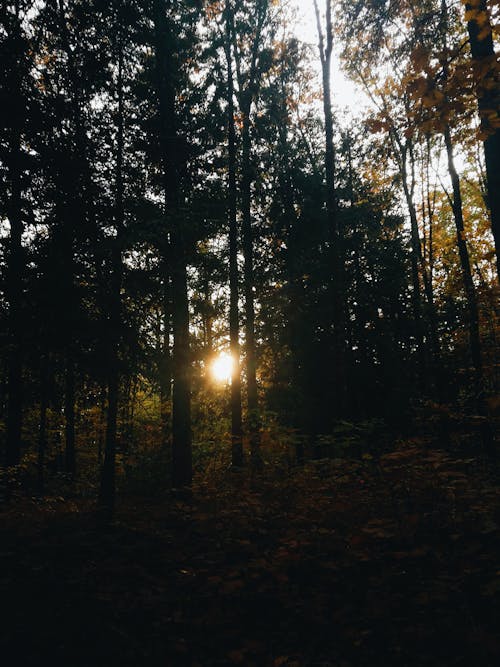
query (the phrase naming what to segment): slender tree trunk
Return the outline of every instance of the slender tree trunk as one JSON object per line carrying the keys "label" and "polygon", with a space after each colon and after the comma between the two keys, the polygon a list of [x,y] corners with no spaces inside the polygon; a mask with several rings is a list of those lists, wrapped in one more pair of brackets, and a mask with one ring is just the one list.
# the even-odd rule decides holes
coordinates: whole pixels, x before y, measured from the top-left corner
{"label": "slender tree trunk", "polygon": [[169,443],[170,429],[170,405],[172,397],[172,364],[170,344],[171,326],[171,286],[167,266],[164,267],[163,322],[163,334],[159,352],[160,356],[159,372],[160,376],[159,380],[160,386],[160,413],[162,432],[162,436],[164,447]]}
{"label": "slender tree trunk", "polygon": [[[309,393],[305,386],[301,363],[304,353],[303,347],[306,337],[303,332],[304,304],[303,286],[299,260],[300,252],[300,247],[296,239],[297,217],[294,205],[289,147],[287,140],[287,128],[284,122],[280,129],[280,139],[282,155],[282,163],[280,171],[280,188],[282,192],[284,221],[286,229],[287,249],[285,259],[285,273],[288,286],[288,305],[286,313],[288,337],[288,343],[291,359],[291,382],[293,394],[298,398]],[[304,464],[305,454],[303,436],[305,430],[304,409],[298,400],[294,400],[292,406],[291,423],[296,432],[295,452],[298,465]]]}
{"label": "slender tree trunk", "polygon": [[[410,219],[411,259],[412,293],[412,303],[415,328],[415,336],[418,358],[418,375],[421,391],[425,391],[427,376],[427,361],[424,340],[424,327],[420,277],[420,270],[425,277],[425,271],[419,234],[417,213],[414,198],[414,177],[410,180],[407,163],[409,149],[407,142],[403,145],[394,132],[391,136],[393,149],[399,155],[400,169],[402,184]],[[409,155],[412,159],[412,151]]]}
{"label": "slender tree trunk", "polygon": [[[464,226],[460,179],[454,161],[453,146],[450,128],[447,124],[443,132],[448,163],[448,169],[452,186],[452,199],[451,203],[454,217],[457,237],[457,242],[468,309],[469,342],[474,372],[473,379],[474,407],[478,414],[485,418],[481,423],[481,435],[486,453],[492,458],[496,456],[493,443],[493,435],[491,426],[486,416],[485,389],[479,325],[479,310],[476,292],[473,280],[471,267]],[[441,0],[441,35],[443,47],[447,49],[448,21],[448,9],[446,0]],[[447,63],[443,68],[445,82],[449,75]]]}
{"label": "slender tree trunk", "polygon": [[479,326],[479,313],[476,292],[473,281],[469,255],[466,240],[464,227],[460,181],[454,162],[452,141],[450,131],[447,126],[444,133],[445,143],[448,161],[448,168],[452,185],[453,196],[452,205],[457,237],[457,241],[465,293],[467,301],[470,350],[474,369],[474,399],[476,410],[481,406],[484,395],[484,385]]}
{"label": "slender tree trunk", "polygon": [[260,421],[256,372],[257,361],[256,354],[255,331],[254,278],[253,251],[253,233],[251,215],[251,195],[252,175],[250,125],[250,105],[243,111],[244,115],[242,133],[242,169],[241,194],[244,270],[245,320],[245,344],[247,387],[247,405],[252,465],[259,467],[261,463],[260,456]]}
{"label": "slender tree trunk", "polygon": [[325,128],[325,176],[326,194],[325,198],[331,261],[331,288],[333,311],[334,346],[333,373],[333,411],[336,416],[342,415],[346,411],[347,389],[346,306],[344,261],[337,202],[335,178],[335,158],[334,135],[331,89],[331,63],[333,51],[333,32],[331,0],[326,0],[326,33],[324,37],[317,1],[314,1],[317,23],[320,57],[322,71],[323,105]]}
{"label": "slender tree trunk", "polygon": [[21,133],[19,127],[13,133],[11,162],[10,169],[11,195],[9,216],[10,228],[9,250],[7,272],[7,292],[9,308],[8,314],[9,340],[8,375],[8,401],[6,447],[6,466],[14,466],[19,463],[21,452],[22,404],[22,328],[23,268],[23,260],[22,237],[23,232],[22,209],[21,164]]}
{"label": "slender tree trunk", "polygon": [[[425,352],[423,326],[423,314],[419,273],[419,248],[418,227],[416,213],[413,201],[406,196],[410,217],[411,257],[412,295],[413,316],[415,325],[415,336],[418,358],[418,376],[421,389],[424,389],[427,370],[426,356]],[[406,195],[408,189],[404,187]]]}
{"label": "slender tree trunk", "polygon": [[[174,487],[190,486],[192,479],[191,411],[191,359],[189,341],[189,317],[187,287],[187,274],[185,260],[182,251],[180,259],[173,262],[173,332],[174,336],[173,357],[173,405],[172,426],[173,430],[172,449],[172,478]],[[179,236],[172,232],[172,246],[178,249],[182,247]]]}
{"label": "slender tree trunk", "polygon": [[279,163],[278,180],[283,209],[282,233],[286,241],[286,249],[284,270],[287,287],[287,307],[285,311],[287,336],[291,365],[290,381],[294,399],[290,416],[290,422],[296,432],[295,453],[298,464],[303,464],[305,454],[302,436],[305,430],[304,410],[298,399],[300,394],[304,396],[308,395],[308,390],[305,386],[301,365],[301,358],[304,353],[302,348],[305,337],[303,333],[303,307],[304,301],[302,279],[299,263],[300,248],[296,238],[297,226],[297,216],[294,205],[293,176],[293,166],[291,150],[288,138],[290,123],[289,93],[286,82],[286,57],[282,58],[280,72],[280,85],[279,112],[276,122],[279,139]]}
{"label": "slender tree trunk", "polygon": [[136,375],[132,378],[130,378],[129,383],[130,388],[128,394],[128,399],[127,434],[127,438],[129,442],[135,442],[134,433],[134,427],[135,409],[137,401],[138,386],[139,384],[138,378]]}
{"label": "slender tree trunk", "polygon": [[113,517],[115,502],[115,479],[116,467],[115,463],[116,457],[117,417],[118,409],[118,374],[111,372],[108,380],[107,391],[108,395],[106,419],[105,445],[104,448],[104,459],[101,471],[101,477],[99,495],[99,509],[108,520]]}
{"label": "slender tree trunk", "polygon": [[[101,473],[100,502],[101,510],[111,519],[113,515],[116,491],[115,487],[117,432],[117,422],[119,398],[120,373],[119,368],[119,355],[121,316],[122,250],[124,223],[124,191],[123,168],[124,146],[124,109],[123,86],[123,47],[121,34],[118,39],[118,67],[117,90],[118,103],[117,118],[116,162],[115,183],[116,190],[115,201],[115,219],[116,235],[112,248],[112,272],[109,288],[108,351],[108,377],[107,388],[108,398],[104,460]],[[117,21],[122,21],[120,15]]]}
{"label": "slender tree trunk", "polygon": [[[427,387],[427,377],[429,366],[433,377],[433,382],[437,397],[440,401],[443,391],[441,353],[437,325],[437,315],[434,300],[431,276],[427,269],[419,232],[417,212],[414,200],[415,178],[415,172],[414,155],[412,145],[407,141],[403,146],[397,138],[393,137],[393,149],[399,152],[400,167],[403,189],[410,217],[411,243],[411,263],[413,295],[413,308],[415,323],[417,347],[419,351],[420,378],[422,391]],[[430,350],[432,363],[429,365],[424,340],[424,331],[428,332],[430,343]],[[425,298],[425,304],[422,304],[420,280],[421,274]],[[409,155],[412,176],[408,174],[407,160]],[[424,312],[427,316],[424,320]]]}
{"label": "slender tree trunk", "polygon": [[103,460],[103,446],[105,438],[105,419],[107,415],[106,406],[107,391],[104,383],[100,386],[99,399],[99,408],[98,439],[98,462],[100,467]]}
{"label": "slender tree trunk", "polygon": [[[256,0],[254,7],[255,32],[253,36],[247,73],[243,74],[242,65],[243,57],[239,46],[232,13],[228,10],[227,19],[230,24],[227,28],[226,36],[231,38],[234,51],[236,71],[238,83],[238,99],[242,120],[241,142],[242,148],[240,194],[241,198],[242,232],[242,246],[244,261],[245,330],[245,347],[247,386],[247,414],[252,466],[259,469],[262,464],[260,449],[260,418],[256,374],[257,360],[255,338],[255,329],[253,233],[251,209],[252,170],[251,151],[251,120],[250,116],[258,85],[258,71],[259,51],[261,47],[262,32],[268,10],[268,0]],[[230,8],[229,3],[226,8]]]}
{"label": "slender tree trunk", "polygon": [[70,154],[68,167],[70,174],[64,176],[66,185],[65,191],[66,199],[62,221],[64,228],[62,232],[62,261],[65,271],[64,279],[67,283],[66,300],[62,307],[66,308],[65,355],[66,368],[64,409],[66,422],[65,429],[65,459],[66,471],[74,478],[76,474],[75,399],[75,341],[76,333],[75,322],[78,296],[75,287],[75,269],[74,246],[76,229],[83,230],[86,220],[86,212],[91,204],[91,198],[86,198],[85,193],[89,191],[90,177],[86,155],[86,136],[83,111],[83,106],[79,75],[74,58],[74,51],[71,45],[71,37],[68,27],[64,0],[53,0],[57,7],[60,35],[67,62],[67,74],[71,100],[71,113],[73,125],[73,136],[76,152]]}
{"label": "slender tree trunk", "polygon": [[214,347],[213,314],[211,311],[212,305],[209,280],[208,279],[204,281],[204,298],[206,309],[203,320],[204,334],[204,345],[206,354],[211,355]]}
{"label": "slender tree trunk", "polygon": [[21,455],[21,444],[23,393],[23,383],[22,372],[23,362],[22,339],[23,283],[24,265],[22,239],[24,229],[22,207],[22,132],[25,115],[20,66],[20,61],[23,56],[19,11],[19,4],[16,3],[16,24],[11,38],[14,61],[11,66],[12,109],[8,115],[11,122],[10,154],[7,158],[10,193],[7,214],[10,225],[10,236],[8,241],[6,293],[8,304],[8,362],[6,440],[5,462],[8,467],[18,465]]}
{"label": "slender tree trunk", "polygon": [[75,421],[75,371],[72,350],[67,350],[66,357],[65,382],[64,412],[65,414],[65,471],[73,478],[76,472]]}
{"label": "slender tree trunk", "polygon": [[229,232],[229,268],[230,302],[229,324],[230,330],[230,348],[232,360],[231,395],[231,441],[232,463],[233,467],[240,467],[244,464],[243,443],[240,356],[239,331],[239,285],[238,252],[237,197],[236,158],[236,136],[234,114],[234,91],[233,68],[231,45],[231,11],[230,0],[226,0],[225,9],[225,50],[227,69],[227,101],[228,105],[227,114],[228,150],[228,210]]}
{"label": "slender tree trunk", "polygon": [[[368,341],[366,336],[358,336],[357,345],[359,353],[360,364],[356,367],[355,363],[352,364],[352,370],[354,379],[353,388],[353,399],[355,399],[355,409],[358,416],[366,414],[366,406],[367,402],[366,397],[371,395],[373,388],[370,383],[366,378],[371,379],[371,373],[368,375],[372,360],[368,348]],[[343,144],[346,153],[347,161],[347,186],[349,201],[349,206],[352,211],[355,205],[352,157],[352,144],[351,137],[348,132],[344,137]],[[360,262],[359,252],[355,251],[353,254],[354,269],[354,278],[355,288],[361,295],[361,287],[364,283],[363,273]],[[364,322],[369,320],[368,310],[365,305],[361,305],[359,297],[355,296],[354,298],[357,303],[357,318]],[[359,236],[361,239],[362,233],[355,221],[353,231],[354,237]],[[367,376],[360,376],[359,369],[366,370]],[[351,343],[351,350],[353,346]]]}
{"label": "slender tree trunk", "polygon": [[[425,390],[427,375],[427,357],[424,342],[424,332],[428,323],[433,361],[432,366],[435,373],[434,379],[437,396],[442,397],[442,367],[440,346],[437,325],[437,316],[434,302],[432,284],[432,274],[428,274],[425,264],[425,259],[422,252],[418,226],[418,219],[414,200],[415,180],[413,151],[410,139],[403,141],[392,126],[389,135],[393,154],[400,172],[404,194],[410,218],[412,305],[415,328],[414,335],[417,349],[419,372],[417,376],[422,390]],[[420,282],[420,272],[422,276],[428,316],[428,322],[424,323],[421,287]],[[376,103],[368,83],[358,70],[368,95]],[[386,100],[382,97],[384,110],[388,108]],[[408,173],[408,155],[410,159],[411,174]],[[408,115],[411,109],[405,108]]]}
{"label": "slender tree trunk", "polygon": [[236,172],[236,132],[234,124],[234,96],[233,63],[231,48],[231,7],[230,0],[226,0],[225,11],[225,47],[227,71],[227,115],[228,153],[228,200],[227,204],[229,223],[229,335],[232,360],[233,364],[231,376],[231,462],[235,468],[243,466],[243,430],[241,410],[241,381],[240,358],[239,290],[238,251],[237,195]]}
{"label": "slender tree trunk", "polygon": [[[434,297],[434,220],[434,202],[431,202],[430,185],[430,139],[428,136],[427,141],[427,152],[425,168],[425,177],[426,195],[423,199],[423,209],[427,208],[428,228],[429,226],[428,237],[426,244],[426,256],[422,258],[423,262],[422,268],[424,272],[424,287],[427,299],[429,319],[429,326],[433,360],[434,375],[436,395],[439,402],[443,402],[445,398],[444,393],[442,354],[438,328],[438,317]],[[426,262],[428,266],[427,270]]]}
{"label": "slender tree trunk", "polygon": [[487,416],[485,397],[485,385],[481,349],[479,323],[479,311],[476,293],[473,280],[463,221],[462,202],[459,177],[454,164],[452,140],[450,131],[447,126],[444,133],[448,162],[448,167],[452,184],[453,194],[452,205],[457,235],[457,241],[469,314],[469,340],[472,360],[474,368],[474,407],[478,414],[483,417],[480,428],[482,441],[486,454],[493,459],[497,457],[493,439],[492,428]]}
{"label": "slender tree trunk", "polygon": [[[465,3],[466,10],[471,17],[467,24],[469,40],[474,67],[478,70],[486,66],[488,70],[485,80],[480,80],[477,85],[477,96],[479,112],[481,119],[481,128],[485,136],[484,143],[484,148],[488,196],[488,205],[490,210],[492,231],[495,243],[497,274],[500,282],[500,127],[490,124],[489,115],[493,112],[498,112],[500,105],[500,78],[497,59],[495,52],[489,14],[486,0],[479,0],[479,3]],[[485,34],[480,34],[485,30]]]}
{"label": "slender tree trunk", "polygon": [[47,414],[49,402],[48,391],[48,385],[50,364],[49,359],[47,354],[42,354],[40,362],[40,410],[38,440],[38,459],[37,463],[38,481],[38,493],[43,496],[44,490],[44,476],[45,460],[47,445]]}
{"label": "slender tree trunk", "polygon": [[156,54],[161,132],[160,142],[162,152],[165,200],[165,210],[171,223],[170,240],[170,248],[172,285],[173,345],[173,404],[172,427],[172,479],[174,487],[190,486],[192,479],[191,410],[191,360],[189,340],[189,309],[188,304],[186,243],[182,213],[180,209],[180,193],[178,155],[178,136],[175,107],[173,40],[170,23],[167,18],[165,0],[154,0],[154,20],[156,40]]}

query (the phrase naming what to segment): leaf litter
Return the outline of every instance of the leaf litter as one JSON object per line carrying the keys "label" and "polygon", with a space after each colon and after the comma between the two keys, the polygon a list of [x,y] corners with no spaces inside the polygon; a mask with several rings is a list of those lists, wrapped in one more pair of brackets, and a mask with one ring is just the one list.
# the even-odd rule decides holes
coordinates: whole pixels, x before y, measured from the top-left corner
{"label": "leaf litter", "polygon": [[236,665],[274,666],[443,665],[494,665],[500,663],[500,641],[496,619],[500,618],[500,489],[496,473],[473,458],[464,459],[411,441],[382,456],[316,461],[278,473],[271,465],[260,475],[227,472],[216,478],[197,478],[190,499],[181,501],[168,494],[160,499],[122,499],[114,525],[99,528],[88,502],[18,500],[1,514],[0,591],[7,616],[0,642],[3,655],[17,656],[15,664],[88,666],[133,665],[213,666]]}

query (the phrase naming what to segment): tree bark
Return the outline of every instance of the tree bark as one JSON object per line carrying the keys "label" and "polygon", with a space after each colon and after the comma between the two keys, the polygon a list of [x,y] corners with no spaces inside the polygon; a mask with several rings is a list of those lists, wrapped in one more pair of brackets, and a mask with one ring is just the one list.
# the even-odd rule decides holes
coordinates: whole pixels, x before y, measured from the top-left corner
{"label": "tree bark", "polygon": [[86,220],[86,212],[90,204],[90,199],[85,197],[85,192],[89,190],[90,178],[86,156],[86,138],[79,77],[70,40],[70,35],[66,18],[64,0],[53,0],[57,7],[61,42],[67,59],[67,73],[71,102],[71,111],[73,126],[73,132],[76,151],[70,154],[68,168],[70,173],[64,176],[66,185],[65,193],[66,197],[63,208],[62,224],[64,228],[61,233],[62,247],[62,263],[65,272],[64,279],[68,284],[65,292],[66,302],[61,306],[67,310],[65,324],[65,397],[64,401],[65,425],[65,463],[66,471],[73,479],[76,474],[75,396],[75,339],[76,335],[75,322],[77,307],[77,295],[75,287],[75,261],[74,254],[75,234],[77,229],[83,230]]}
{"label": "tree bark", "polygon": [[[413,159],[408,147],[408,143],[402,145],[398,139],[393,139],[394,149],[400,150],[400,167],[402,183],[410,219],[411,257],[412,293],[413,314],[415,323],[415,335],[418,353],[419,377],[420,385],[422,390],[426,389],[427,367],[428,367],[424,342],[424,328],[420,278],[420,271],[422,274],[428,309],[432,309],[431,296],[428,289],[428,282],[426,278],[426,270],[424,265],[419,233],[417,213],[414,198],[414,185],[415,181],[414,174],[410,181],[408,173],[407,160],[408,152],[410,152],[410,158]],[[438,364],[438,358],[433,361]]]}
{"label": "tree bark", "polygon": [[334,131],[331,92],[331,63],[333,51],[333,30],[331,0],[326,0],[326,17],[325,36],[323,33],[317,0],[314,0],[322,74],[323,102],[325,141],[325,156],[324,160],[326,193],[325,198],[331,262],[331,294],[333,309],[333,339],[334,354],[332,375],[334,386],[332,410],[336,416],[341,416],[346,411],[347,389],[346,304],[344,266],[344,260],[336,193]]}
{"label": "tree bark", "polygon": [[253,249],[253,234],[251,216],[251,185],[252,181],[251,148],[249,108],[243,110],[244,116],[242,134],[242,162],[241,203],[243,219],[242,223],[243,239],[244,274],[245,314],[245,344],[247,387],[247,405],[251,455],[253,464],[259,464],[260,452],[260,425],[256,371],[255,322]]}
{"label": "tree bark", "polygon": [[175,106],[175,99],[173,47],[173,37],[169,20],[166,15],[166,7],[165,0],[154,0],[155,50],[158,82],[159,112],[161,128],[160,142],[162,154],[165,202],[165,211],[170,223],[170,249],[172,288],[173,332],[173,404],[172,427],[172,480],[174,487],[190,486],[192,479],[191,406],[191,360],[189,340],[189,309],[188,305],[186,243],[180,200],[178,137]]}
{"label": "tree bark", "polygon": [[45,460],[47,445],[47,413],[49,404],[48,393],[50,362],[47,354],[42,353],[40,361],[40,415],[39,419],[37,468],[38,478],[38,491],[39,495],[43,495],[44,491],[44,476]]}
{"label": "tree bark", "polygon": [[450,130],[446,127],[444,134],[448,163],[448,168],[453,190],[452,207],[456,230],[457,241],[465,293],[467,301],[470,351],[474,369],[474,403],[476,410],[480,410],[484,400],[484,385],[479,326],[479,313],[476,292],[473,281],[469,255],[466,240],[463,217],[460,181],[454,162],[453,153],[453,148]]}
{"label": "tree bark", "polygon": [[158,352],[160,360],[158,369],[159,373],[160,399],[160,414],[162,433],[162,439],[165,447],[168,445],[170,438],[170,407],[172,396],[172,364],[170,344],[171,328],[171,314],[172,310],[171,303],[171,291],[170,278],[168,268],[165,263],[163,274],[164,281],[163,288],[163,335],[160,334],[159,348]]}
{"label": "tree bark", "polygon": [[[452,188],[452,195],[451,204],[456,228],[457,242],[468,310],[469,344],[474,371],[473,378],[473,400],[474,408],[480,416],[486,416],[485,393],[485,388],[482,358],[479,323],[479,310],[476,291],[473,280],[470,259],[467,245],[463,214],[463,205],[461,192],[460,179],[454,162],[453,145],[450,127],[446,124],[443,133]],[[485,450],[490,456],[494,455],[492,429],[486,417],[481,428],[481,433]],[[448,21],[448,9],[446,0],[441,0],[441,35],[443,47],[447,49]],[[443,67],[444,81],[448,80],[449,72],[446,62]]]}
{"label": "tree bark", "polygon": [[6,447],[6,466],[14,466],[19,463],[21,454],[22,402],[22,330],[23,262],[22,236],[23,232],[22,208],[21,165],[21,132],[19,127],[14,130],[11,147],[12,151],[10,169],[11,195],[9,219],[10,225],[10,232],[7,274],[7,293],[9,308],[8,312],[9,342],[8,375],[8,401]]}
{"label": "tree bark", "polygon": [[10,142],[10,155],[8,161],[8,177],[10,188],[10,198],[7,212],[10,225],[10,235],[8,240],[6,294],[8,303],[8,359],[6,441],[5,462],[7,466],[14,466],[19,463],[21,455],[21,441],[23,398],[23,380],[22,376],[23,360],[22,341],[23,327],[22,322],[24,261],[23,256],[22,237],[24,229],[23,219],[22,184],[22,134],[25,114],[24,101],[22,95],[22,84],[21,61],[24,56],[18,2],[16,8],[15,26],[10,37],[14,58],[11,68],[12,109],[9,114],[11,123]]}
{"label": "tree bark", "polygon": [[231,462],[234,467],[239,467],[243,465],[243,430],[241,410],[241,394],[239,305],[238,238],[237,203],[238,196],[236,181],[236,130],[234,124],[234,95],[233,62],[231,47],[231,5],[230,0],[226,0],[225,11],[225,49],[227,69],[227,124],[228,146],[228,194],[227,211],[229,222],[229,333],[231,356],[233,364],[231,376]]}
{"label": "tree bark", "polygon": [[[124,181],[123,177],[124,137],[123,57],[123,47],[120,26],[118,24],[118,60],[117,93],[118,98],[115,185],[116,189],[115,200],[115,222],[116,234],[112,247],[112,259],[111,276],[109,288],[108,343],[108,373],[107,390],[108,398],[104,458],[101,474],[100,499],[101,510],[107,514],[107,518],[112,518],[114,512],[116,488],[115,482],[117,437],[117,422],[120,378],[119,363],[120,328],[121,324],[122,249],[124,226]],[[120,15],[117,21],[121,21]]]}
{"label": "tree bark", "polygon": [[[488,197],[488,205],[490,210],[492,231],[495,243],[497,275],[500,283],[500,127],[491,125],[488,118],[489,114],[497,112],[497,118],[500,105],[500,80],[489,16],[486,0],[480,0],[479,4],[465,3],[466,11],[471,13],[472,17],[467,23],[473,65],[478,69],[485,65],[489,66],[485,81],[477,81],[477,98],[482,130],[485,134],[484,147]],[[486,22],[480,25],[477,19],[479,14]],[[486,35],[481,35],[482,29],[486,28]]]}
{"label": "tree bark", "polygon": [[65,471],[73,478],[76,472],[76,455],[75,416],[75,371],[72,350],[68,350],[66,356],[65,383],[64,411],[65,415]]}
{"label": "tree bark", "polygon": [[230,0],[226,0],[225,9],[225,50],[227,69],[227,106],[228,162],[228,196],[227,209],[229,228],[229,268],[230,302],[229,324],[230,332],[230,349],[232,361],[231,392],[231,443],[232,463],[233,467],[240,467],[244,464],[243,449],[243,443],[240,356],[239,333],[239,285],[238,252],[237,197],[236,162],[236,136],[234,114],[234,91],[233,66],[231,44],[231,7]]}
{"label": "tree bark", "polygon": [[242,131],[241,196],[241,203],[244,268],[245,322],[245,346],[247,389],[247,416],[252,466],[259,469],[262,464],[260,450],[260,419],[257,382],[256,377],[257,360],[255,338],[255,326],[253,232],[251,206],[252,200],[251,121],[251,112],[256,93],[257,79],[257,71],[263,26],[267,15],[268,4],[267,0],[259,0],[255,7],[255,17],[256,25],[251,47],[248,74],[243,74],[241,66],[242,55],[239,51],[232,14],[228,14],[231,23],[230,28],[236,60],[236,70],[238,82],[238,96],[239,106],[242,117]]}

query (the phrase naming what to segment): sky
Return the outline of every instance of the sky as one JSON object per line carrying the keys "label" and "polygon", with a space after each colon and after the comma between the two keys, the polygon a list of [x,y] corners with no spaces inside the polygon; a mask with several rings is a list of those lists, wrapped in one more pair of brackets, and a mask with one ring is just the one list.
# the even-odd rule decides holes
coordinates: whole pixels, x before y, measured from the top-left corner
{"label": "sky", "polygon": [[[332,103],[339,112],[346,110],[355,116],[361,107],[367,105],[367,99],[358,86],[346,78],[340,67],[340,48],[336,47],[334,52],[332,66]],[[297,12],[297,34],[300,39],[313,47],[313,52],[318,53],[318,40],[314,4],[313,0],[292,0]],[[324,11],[325,0],[318,0],[320,11]],[[317,60],[318,71],[320,71],[319,54]]]}
{"label": "sky", "polygon": [[[360,116],[371,104],[367,96],[360,87],[348,79],[341,70],[340,63],[341,44],[335,44],[332,65],[332,76],[331,80],[332,102],[336,116],[337,125],[341,126],[350,119]],[[319,76],[321,69],[318,52],[318,41],[316,19],[313,0],[291,0],[291,4],[297,13],[297,36],[304,42],[309,43],[317,57],[317,67]],[[465,168],[465,156],[457,148],[455,156],[456,167],[461,173]],[[449,176],[445,162],[440,162],[437,168],[437,173],[445,185]],[[325,0],[318,0],[318,5],[324,20]]]}

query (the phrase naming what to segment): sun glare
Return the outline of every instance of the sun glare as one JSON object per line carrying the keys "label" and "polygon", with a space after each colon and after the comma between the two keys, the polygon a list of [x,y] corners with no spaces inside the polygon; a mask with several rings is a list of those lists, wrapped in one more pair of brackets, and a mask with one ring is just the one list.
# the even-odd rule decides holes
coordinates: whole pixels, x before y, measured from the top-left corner
{"label": "sun glare", "polygon": [[225,353],[221,353],[214,360],[211,365],[211,372],[213,377],[216,381],[223,382],[229,382],[231,378],[233,366],[233,359],[229,354]]}

